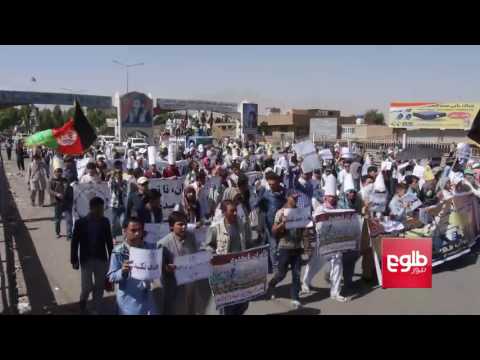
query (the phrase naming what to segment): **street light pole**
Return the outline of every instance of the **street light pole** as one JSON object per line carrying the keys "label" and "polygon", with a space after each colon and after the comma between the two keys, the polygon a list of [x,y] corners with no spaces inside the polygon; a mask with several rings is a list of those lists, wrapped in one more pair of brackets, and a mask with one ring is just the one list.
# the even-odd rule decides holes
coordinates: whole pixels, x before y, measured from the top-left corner
{"label": "street light pole", "polygon": [[142,63],[128,64],[126,64],[116,60],[112,60],[112,62],[119,65],[124,67],[126,71],[126,93],[128,93],[129,89],[129,68],[132,67],[138,66],[142,66],[144,65],[143,61]]}

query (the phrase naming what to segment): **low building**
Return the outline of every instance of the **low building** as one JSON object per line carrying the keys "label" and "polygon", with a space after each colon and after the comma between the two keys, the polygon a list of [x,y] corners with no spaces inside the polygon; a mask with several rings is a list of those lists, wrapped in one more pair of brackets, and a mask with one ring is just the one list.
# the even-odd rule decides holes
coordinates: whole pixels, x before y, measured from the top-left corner
{"label": "low building", "polygon": [[266,123],[268,127],[267,135],[277,132],[284,133],[293,132],[296,138],[305,138],[310,136],[310,120],[313,118],[340,118],[340,111],[336,110],[308,109],[293,109],[285,114],[275,112],[270,108],[268,115],[259,115],[258,120],[259,127],[262,123]]}
{"label": "low building", "polygon": [[369,140],[389,138],[395,136],[393,129],[387,126],[383,125],[356,124],[355,124],[348,124],[344,125],[341,125],[341,139],[348,140]]}

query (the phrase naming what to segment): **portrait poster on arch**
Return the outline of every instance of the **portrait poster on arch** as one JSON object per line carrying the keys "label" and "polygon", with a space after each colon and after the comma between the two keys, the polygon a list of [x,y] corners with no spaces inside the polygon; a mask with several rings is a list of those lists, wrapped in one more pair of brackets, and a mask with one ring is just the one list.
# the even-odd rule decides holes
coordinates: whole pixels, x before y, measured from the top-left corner
{"label": "portrait poster on arch", "polygon": [[241,117],[243,132],[246,135],[256,135],[258,131],[258,126],[257,122],[258,116],[258,104],[248,103],[242,103],[242,110]]}
{"label": "portrait poster on arch", "polygon": [[153,111],[153,100],[143,93],[135,92],[130,92],[123,95],[120,99],[120,119],[122,128],[152,127]]}

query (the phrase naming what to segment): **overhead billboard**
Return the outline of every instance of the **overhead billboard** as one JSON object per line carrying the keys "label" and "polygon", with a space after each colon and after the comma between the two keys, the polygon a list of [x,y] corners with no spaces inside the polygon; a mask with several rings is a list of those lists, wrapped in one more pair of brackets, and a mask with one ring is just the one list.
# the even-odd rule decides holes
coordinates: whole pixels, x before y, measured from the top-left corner
{"label": "overhead billboard", "polygon": [[479,112],[480,108],[480,103],[445,103],[423,102],[395,102],[390,104],[389,121],[389,127],[396,128],[419,129],[470,129],[472,123]]}
{"label": "overhead billboard", "polygon": [[237,112],[238,103],[222,102],[213,101],[191,100],[171,99],[159,98],[155,101],[159,110],[168,111],[190,110],[205,111],[209,111],[221,113],[233,113]]}

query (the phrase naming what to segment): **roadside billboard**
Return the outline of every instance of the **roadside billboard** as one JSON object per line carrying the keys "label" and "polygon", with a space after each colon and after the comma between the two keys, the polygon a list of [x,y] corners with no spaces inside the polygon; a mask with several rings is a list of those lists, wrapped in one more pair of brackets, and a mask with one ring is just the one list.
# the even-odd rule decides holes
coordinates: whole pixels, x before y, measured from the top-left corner
{"label": "roadside billboard", "polygon": [[258,130],[258,104],[252,103],[242,103],[241,121],[242,125],[243,133],[247,135],[256,135]]}
{"label": "roadside billboard", "polygon": [[395,102],[390,104],[389,121],[389,127],[396,128],[419,129],[470,129],[472,123],[479,112],[480,108],[480,103],[445,103],[423,102]]}
{"label": "roadside billboard", "polygon": [[120,125],[121,138],[126,140],[129,137],[136,137],[140,134],[149,140],[153,135],[153,100],[145,94],[137,92],[130,92],[119,97],[118,101],[119,105],[118,114]]}

